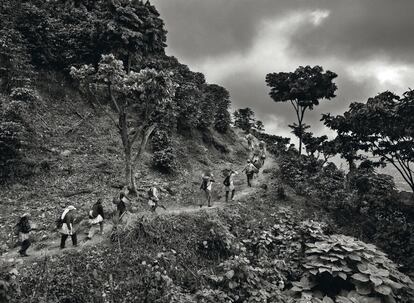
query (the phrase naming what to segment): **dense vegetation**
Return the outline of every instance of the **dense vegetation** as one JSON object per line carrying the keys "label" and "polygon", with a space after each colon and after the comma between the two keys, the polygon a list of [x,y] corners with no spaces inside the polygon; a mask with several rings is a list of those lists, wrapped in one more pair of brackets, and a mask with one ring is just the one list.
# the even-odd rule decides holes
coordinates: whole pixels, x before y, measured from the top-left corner
{"label": "dense vegetation", "polygon": [[[221,133],[227,133],[230,123],[229,109],[230,97],[226,89],[217,85],[206,83],[204,75],[194,72],[174,58],[164,55],[166,31],[157,11],[149,2],[135,1],[25,1],[18,2],[3,1],[1,11],[2,42],[0,48],[2,98],[21,98],[22,93],[18,94],[15,90],[35,90],[26,94],[36,94],[36,81],[47,81],[50,73],[64,73],[63,81],[75,86],[68,73],[79,81],[82,94],[98,114],[106,115],[113,122],[121,137],[125,161],[125,182],[135,189],[134,168],[155,129],[169,136],[175,133],[190,134],[197,129],[214,129]],[[6,100],[2,103],[1,128],[1,147],[5,152],[0,164],[4,169],[2,180],[10,179],[8,171],[12,171],[24,156],[26,146],[22,137],[25,130],[16,119],[5,117],[8,108]],[[175,155],[173,146],[165,145],[154,154],[154,166],[164,171],[172,171]],[[40,72],[37,78],[31,71],[33,67]],[[134,148],[135,141],[141,142]],[[152,79],[152,85],[145,82]],[[164,81],[171,81],[167,86]]]}
{"label": "dense vegetation", "polygon": [[[55,140],[62,141],[82,123],[90,123],[75,139],[78,153],[72,157],[111,155],[111,159],[92,165],[100,169],[102,175],[82,179],[81,183],[105,184],[105,177],[112,182],[115,175],[124,175],[122,184],[115,184],[117,191],[125,185],[137,192],[147,169],[144,154],[151,159],[150,168],[168,175],[169,184],[186,183],[179,192],[171,186],[163,190],[182,204],[194,202],[196,192],[190,187],[199,182],[193,164],[197,162],[197,169],[221,169],[230,162],[233,167],[244,162],[248,152],[239,141],[248,132],[264,142],[279,166],[263,172],[267,183],[253,189],[241,202],[225,209],[174,215],[144,215],[136,210],[142,205],[134,205],[132,219],[126,226],[114,224],[109,238],[98,246],[48,257],[32,264],[7,268],[0,273],[0,301],[20,302],[29,298],[30,302],[207,302],[373,303],[412,302],[414,285],[409,277],[414,271],[414,212],[411,206],[405,204],[391,177],[376,172],[376,166],[390,164],[395,166],[413,189],[413,91],[408,91],[400,97],[388,92],[369,99],[367,103],[353,103],[348,111],[339,116],[323,115],[322,122],[337,132],[336,138],[316,137],[304,122],[305,111],[314,109],[322,99],[333,100],[337,87],[333,81],[337,75],[318,66],[300,67],[293,72],[270,73],[266,78],[274,102],[291,102],[298,121],[290,126],[300,142],[298,151],[290,144],[290,139],[265,133],[263,124],[249,107],[234,111],[234,126],[242,130],[242,136],[237,136],[231,125],[229,92],[219,85],[207,83],[203,74],[191,70],[175,58],[165,55],[167,32],[155,7],[149,1],[131,0],[25,0],[21,1],[2,1],[0,9],[0,180],[5,189],[19,190],[19,182],[34,182],[44,172],[49,172],[45,182],[36,184],[26,196],[33,211],[43,212],[43,207],[57,209],[57,202],[66,203],[71,199],[47,200],[48,190],[55,192],[54,173],[64,171],[66,183],[78,189],[79,184],[70,179],[75,169],[63,161],[72,151],[58,151],[45,145],[46,137],[57,135],[49,128],[59,128],[59,123],[49,125],[36,115],[39,111],[57,113],[66,112],[68,102],[88,109],[88,115],[75,124]],[[350,164],[349,172],[338,169],[329,159],[338,154]],[[177,159],[190,151],[195,160],[180,164]],[[103,129],[102,138],[94,138],[94,127]],[[374,162],[366,160],[367,151],[380,158]],[[46,158],[59,153],[59,161],[52,164]],[[34,199],[39,199],[43,205],[35,210]],[[123,168],[114,164],[118,157],[122,159]],[[42,184],[51,186],[39,194]],[[43,128],[35,127],[38,121],[44,124]],[[3,233],[8,228],[0,221]],[[137,200],[146,198],[138,193]],[[302,144],[307,154],[302,156]],[[65,142],[58,142],[64,150]],[[98,141],[102,146],[91,146]]]}

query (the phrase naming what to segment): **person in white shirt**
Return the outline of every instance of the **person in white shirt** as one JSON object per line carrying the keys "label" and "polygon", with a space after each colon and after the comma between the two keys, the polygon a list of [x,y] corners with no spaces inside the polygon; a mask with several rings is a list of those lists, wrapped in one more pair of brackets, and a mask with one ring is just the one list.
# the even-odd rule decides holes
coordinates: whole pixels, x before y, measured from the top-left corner
{"label": "person in white shirt", "polygon": [[164,206],[159,204],[160,197],[159,195],[159,191],[157,187],[157,182],[154,182],[152,187],[150,188],[148,192],[148,196],[149,200],[148,203],[150,207],[152,212],[155,212],[157,208],[158,207],[162,207],[160,208],[166,209]]}
{"label": "person in white shirt", "polygon": [[230,170],[229,174],[228,175],[225,179],[223,183],[225,185],[226,195],[226,202],[228,202],[229,196],[231,191],[231,201],[235,200],[234,199],[235,191],[234,181],[235,175],[239,174],[237,172],[237,171]]}

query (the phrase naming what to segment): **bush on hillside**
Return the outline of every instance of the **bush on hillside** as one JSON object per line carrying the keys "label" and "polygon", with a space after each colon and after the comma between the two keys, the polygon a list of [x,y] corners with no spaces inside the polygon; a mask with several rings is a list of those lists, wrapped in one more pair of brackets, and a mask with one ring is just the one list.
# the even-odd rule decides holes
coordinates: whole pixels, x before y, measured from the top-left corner
{"label": "bush on hillside", "polygon": [[371,204],[380,203],[390,197],[395,195],[395,191],[396,187],[392,176],[384,174],[378,174],[374,171],[369,169],[357,169],[356,171],[349,174],[349,181],[351,189],[355,189],[361,200],[366,201]]}
{"label": "bush on hillside", "polygon": [[197,298],[202,302],[286,302],[280,291],[284,286],[284,277],[277,267],[277,260],[261,259],[254,265],[245,256],[241,255],[232,257],[219,265],[219,273],[207,276],[215,290],[210,288],[197,292]]}
{"label": "bush on hillside", "polygon": [[[300,162],[294,154],[293,156],[286,155],[280,158],[280,169],[279,174],[287,184],[291,185],[298,194],[306,195],[315,203],[329,210],[338,225],[340,231],[357,236],[366,241],[372,242],[385,251],[394,261],[404,265],[404,270],[412,270],[414,266],[414,215],[412,211],[403,209],[401,202],[396,194],[394,182],[390,176],[376,173],[373,166],[368,163],[364,163],[345,178],[344,173],[331,164],[318,168],[306,157],[302,157]],[[349,224],[355,221],[360,224]]]}
{"label": "bush on hillside", "polygon": [[176,158],[176,152],[174,148],[172,147],[168,147],[164,149],[159,151],[154,152],[152,160],[153,164],[153,166],[162,172],[169,173],[175,172],[176,171],[178,166]]}
{"label": "bush on hillside", "polygon": [[337,302],[352,302],[350,298],[360,297],[364,300],[369,297],[370,302],[393,302],[400,297],[401,294],[406,293],[413,289],[414,285],[410,278],[398,271],[396,265],[374,246],[343,235],[334,235],[328,236],[322,235],[317,237],[315,242],[306,243],[307,249],[305,252],[305,261],[303,265],[305,272],[300,282],[295,282],[292,290],[302,295],[310,293],[321,299],[326,296],[337,300]]}
{"label": "bush on hillside", "polygon": [[10,96],[12,100],[19,101],[29,104],[31,104],[35,103],[38,99],[38,97],[36,91],[30,88],[26,87],[18,87],[13,89],[12,90]]}
{"label": "bush on hillside", "polygon": [[4,96],[0,96],[0,169],[0,179],[2,182],[14,179],[23,175],[30,175],[30,167],[32,166],[29,161],[25,161],[25,152],[29,143],[33,140],[32,131],[29,124],[29,116],[26,110],[26,104],[21,101],[11,100]]}
{"label": "bush on hillside", "polygon": [[154,152],[152,160],[153,167],[164,173],[172,173],[176,171],[178,167],[178,164],[176,158],[176,150],[172,145],[172,141],[167,131],[161,130],[157,130],[153,135],[151,139],[151,144]]}

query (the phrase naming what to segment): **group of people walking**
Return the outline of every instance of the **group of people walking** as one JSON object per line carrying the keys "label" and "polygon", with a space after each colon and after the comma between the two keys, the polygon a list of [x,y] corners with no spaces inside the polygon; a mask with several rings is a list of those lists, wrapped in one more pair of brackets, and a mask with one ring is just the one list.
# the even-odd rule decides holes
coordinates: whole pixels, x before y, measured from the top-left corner
{"label": "group of people walking", "polygon": [[[77,229],[75,226],[80,222],[75,222],[77,208],[72,205],[68,205],[63,211],[56,221],[56,227],[61,235],[60,244],[60,248],[64,249],[68,238],[70,237],[74,247],[78,246]],[[24,213],[19,219],[18,223],[15,226],[15,233],[17,236],[20,247],[19,252],[20,256],[24,257],[28,256],[27,251],[31,244],[30,234],[35,228],[30,219],[30,214]],[[104,227],[105,213],[101,197],[91,207],[88,213],[88,221],[89,229],[85,241],[91,240],[98,230],[101,235],[104,233]],[[127,212],[127,205],[130,203],[131,199],[128,195],[128,191],[125,187],[119,194],[118,198],[114,198],[113,202],[116,206],[116,211],[114,217],[119,222],[122,220]],[[155,181],[148,191],[148,203],[150,210],[154,212],[159,207],[166,208],[159,204],[160,197],[156,182]]]}
{"label": "group of people walking", "polygon": [[[247,164],[241,172],[245,172],[247,179],[247,185],[251,188],[254,175],[259,173],[260,168],[263,167],[266,156],[266,150],[264,141],[260,141],[258,145],[254,145],[252,135],[246,136],[250,153]],[[61,235],[60,248],[64,249],[67,240],[70,236],[73,246],[78,246],[77,231],[75,227],[75,217],[76,207],[72,205],[66,207],[56,222],[59,231]],[[24,213],[19,219],[18,223],[15,226],[15,232],[18,237],[20,248],[19,252],[20,256],[24,257],[28,256],[27,251],[31,245],[30,234],[35,227],[30,220],[30,214]],[[104,230],[105,213],[101,197],[91,207],[88,213],[88,218],[89,230],[85,240],[87,241],[92,239],[98,229],[100,234],[103,234]],[[113,201],[116,206],[116,212],[114,217],[120,222],[123,218],[127,211],[127,206],[131,200],[128,189],[125,187]],[[225,190],[225,201],[234,200],[235,196],[235,178],[238,173],[236,170],[230,169],[226,171],[223,182]],[[208,207],[212,207],[212,187],[215,182],[214,175],[210,172],[205,172],[202,176],[202,180],[200,189],[204,191]],[[155,181],[147,191],[148,199],[148,204],[152,212],[155,212],[158,207],[165,209],[163,205],[159,204],[160,197],[158,185]],[[200,208],[204,205],[201,198]]]}
{"label": "group of people walking", "polygon": [[[247,142],[250,153],[247,161],[247,165],[243,168],[242,172],[245,172],[247,180],[248,187],[252,187],[253,179],[255,174],[257,175],[263,166],[265,162],[266,156],[266,147],[264,141],[260,141],[258,145],[254,145],[254,136],[249,133],[246,137]],[[229,198],[233,202],[235,195],[235,184],[234,186],[235,176],[239,174],[236,170],[230,169],[225,172],[223,184],[225,188],[225,201],[228,202]],[[200,189],[204,191],[206,200],[208,208],[212,206],[211,199],[212,201],[212,187],[215,182],[214,176],[210,171],[206,171],[202,176],[202,181],[200,187]],[[204,205],[203,201],[201,199],[200,204],[200,208]]]}

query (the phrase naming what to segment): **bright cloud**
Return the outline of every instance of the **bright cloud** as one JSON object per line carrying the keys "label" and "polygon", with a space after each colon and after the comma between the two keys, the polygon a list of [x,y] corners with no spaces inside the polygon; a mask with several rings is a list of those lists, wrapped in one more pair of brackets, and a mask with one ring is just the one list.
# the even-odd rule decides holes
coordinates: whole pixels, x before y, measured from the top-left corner
{"label": "bright cloud", "polygon": [[251,73],[258,77],[263,78],[265,74],[274,70],[290,70],[297,67],[297,60],[292,60],[289,50],[289,43],[291,35],[303,26],[319,26],[329,15],[329,11],[323,10],[293,12],[282,18],[274,19],[268,19],[263,21],[253,43],[250,49],[238,52],[228,53],[219,57],[209,57],[204,60],[191,64],[195,69],[201,71],[206,74],[208,81],[220,83],[223,79],[242,72]]}

